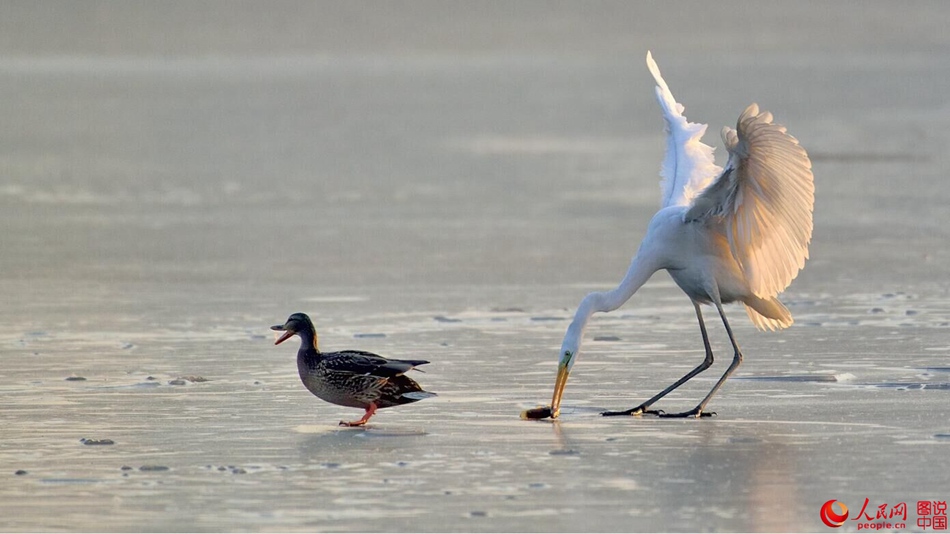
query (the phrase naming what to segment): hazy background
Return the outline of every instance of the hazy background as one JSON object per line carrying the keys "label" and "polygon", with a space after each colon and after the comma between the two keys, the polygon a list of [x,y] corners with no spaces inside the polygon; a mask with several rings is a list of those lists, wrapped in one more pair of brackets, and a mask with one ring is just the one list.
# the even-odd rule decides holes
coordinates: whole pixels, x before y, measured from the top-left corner
{"label": "hazy background", "polygon": [[[3,69],[3,272],[7,280],[46,275],[58,279],[100,281],[103,264],[119,269],[109,279],[155,280],[158,275],[253,284],[265,281],[326,283],[367,282],[523,283],[615,279],[622,272],[655,206],[657,172],[663,144],[642,57],[651,48],[691,119],[712,124],[708,142],[718,145],[718,129],[754,100],[788,125],[814,158],[818,191],[813,261],[801,280],[841,276],[862,261],[896,260],[861,274],[882,281],[912,271],[934,276],[946,259],[946,188],[942,187],[947,107],[948,44],[939,3],[897,7],[887,3],[706,4],[632,5],[621,2],[455,2],[363,3],[19,2],[0,5],[0,59]],[[612,216],[611,232],[591,232],[591,217]],[[844,252],[841,243],[869,244]]]}

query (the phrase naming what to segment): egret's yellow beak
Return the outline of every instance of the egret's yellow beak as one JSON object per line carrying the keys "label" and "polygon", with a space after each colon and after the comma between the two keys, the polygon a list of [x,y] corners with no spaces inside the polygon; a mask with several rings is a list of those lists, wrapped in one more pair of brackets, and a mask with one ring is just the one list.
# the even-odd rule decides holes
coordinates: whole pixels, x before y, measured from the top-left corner
{"label": "egret's yellow beak", "polygon": [[563,393],[570,371],[568,365],[563,362],[559,364],[551,406],[551,418],[557,418],[559,414],[559,407]]}

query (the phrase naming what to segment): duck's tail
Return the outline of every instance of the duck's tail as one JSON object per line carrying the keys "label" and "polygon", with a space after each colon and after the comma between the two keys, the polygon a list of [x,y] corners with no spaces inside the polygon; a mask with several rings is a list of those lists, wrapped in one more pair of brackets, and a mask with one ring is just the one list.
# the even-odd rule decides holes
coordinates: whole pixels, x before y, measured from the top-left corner
{"label": "duck's tail", "polygon": [[380,407],[384,407],[411,403],[431,397],[438,396],[434,393],[425,391],[417,382],[405,375],[399,375],[392,378],[388,379],[386,384],[381,388],[381,393],[378,403]]}
{"label": "duck's tail", "polygon": [[405,399],[409,399],[410,403],[428,398],[437,396],[437,394],[432,392],[425,391],[419,390],[421,391],[414,391],[403,393],[400,397]]}

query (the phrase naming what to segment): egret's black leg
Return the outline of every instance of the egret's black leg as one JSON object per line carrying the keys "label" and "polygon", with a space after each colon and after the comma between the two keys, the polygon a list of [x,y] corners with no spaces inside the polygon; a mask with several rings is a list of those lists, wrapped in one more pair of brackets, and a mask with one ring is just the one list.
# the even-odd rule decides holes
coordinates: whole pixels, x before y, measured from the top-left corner
{"label": "egret's black leg", "polygon": [[701,331],[705,349],[705,358],[703,362],[680,379],[639,406],[627,410],[614,412],[612,411],[603,412],[602,416],[633,415],[651,414],[661,416],[667,416],[662,410],[648,410],[652,405],[659,400],[698,374],[710,367],[713,363],[713,355],[701,312],[699,302],[693,301],[694,306]]}
{"label": "egret's black leg", "polygon": [[721,305],[717,302],[715,304],[720,315],[731,342],[735,351],[734,359],[725,372],[706,396],[693,410],[676,414],[660,414],[664,417],[707,417],[715,414],[712,412],[702,412],[706,405],[727,379],[742,362],[743,357]]}

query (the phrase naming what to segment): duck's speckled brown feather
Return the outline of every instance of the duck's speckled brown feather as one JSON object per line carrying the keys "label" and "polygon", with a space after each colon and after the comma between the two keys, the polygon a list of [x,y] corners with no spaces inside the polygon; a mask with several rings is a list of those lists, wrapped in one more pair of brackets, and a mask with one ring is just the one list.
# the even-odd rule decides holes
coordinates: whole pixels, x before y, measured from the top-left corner
{"label": "duck's speckled brown feather", "polygon": [[297,361],[299,375],[306,388],[317,397],[334,404],[365,409],[368,413],[360,421],[342,424],[353,425],[363,425],[376,409],[411,403],[435,395],[422,389],[420,385],[404,374],[417,366],[429,363],[425,360],[409,360],[389,359],[366,351],[354,350],[327,353],[319,351],[314,327],[306,313],[292,314],[284,325],[275,325],[272,330],[286,332],[278,341],[279,342],[294,334],[299,335],[301,340]]}
{"label": "duck's speckled brown feather", "polygon": [[313,349],[301,350],[298,354],[298,369],[302,382],[315,395],[331,403],[353,407],[366,408],[374,401],[379,409],[417,401],[426,396],[403,396],[407,393],[416,392],[426,393],[418,383],[403,374],[415,367],[429,362],[422,360],[391,360],[364,351],[347,351],[328,353],[322,353]]}

